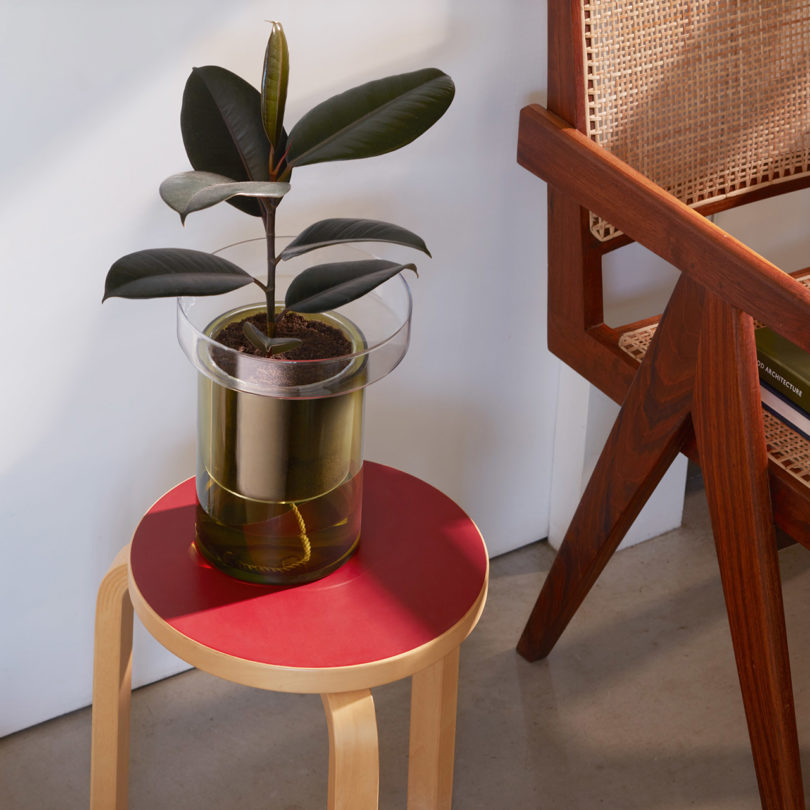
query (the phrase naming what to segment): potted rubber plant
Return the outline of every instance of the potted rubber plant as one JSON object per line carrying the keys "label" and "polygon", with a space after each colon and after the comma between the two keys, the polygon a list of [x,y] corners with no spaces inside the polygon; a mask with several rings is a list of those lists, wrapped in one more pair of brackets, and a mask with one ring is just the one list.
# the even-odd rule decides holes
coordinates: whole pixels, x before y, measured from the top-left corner
{"label": "potted rubber plant", "polygon": [[362,428],[364,388],[396,367],[408,345],[411,299],[401,272],[416,266],[358,253],[355,243],[389,243],[430,254],[422,238],[407,229],[388,222],[340,217],[317,221],[289,241],[277,235],[276,211],[291,187],[293,171],[312,164],[372,157],[401,148],[421,135],[443,115],[454,97],[454,83],[443,71],[429,68],[370,81],[319,103],[287,130],[284,120],[289,71],[289,49],[281,24],[272,22],[259,89],[218,65],[193,69],[185,85],[180,118],[183,141],[192,169],[167,178],[160,186],[161,198],[184,219],[191,213],[224,202],[261,221],[260,269],[246,269],[255,258],[255,240],[212,252],[173,248],[145,249],[119,258],[107,271],[104,298],[177,297],[178,338],[198,371],[198,423],[196,548],[211,564],[242,580],[278,584],[306,582],[326,575],[348,559],[359,539],[362,491]]}

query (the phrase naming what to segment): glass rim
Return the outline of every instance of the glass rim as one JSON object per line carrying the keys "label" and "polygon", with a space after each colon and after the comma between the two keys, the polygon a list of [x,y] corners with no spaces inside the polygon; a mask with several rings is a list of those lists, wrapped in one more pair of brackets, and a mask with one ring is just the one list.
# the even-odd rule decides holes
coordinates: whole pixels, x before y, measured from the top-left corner
{"label": "glass rim", "polygon": [[[215,344],[219,350],[241,356],[248,356],[253,360],[264,362],[282,363],[304,367],[314,364],[332,362],[339,360],[349,361],[367,355],[375,350],[396,339],[401,332],[408,327],[412,311],[413,298],[411,290],[409,285],[403,276],[400,274],[388,280],[384,284],[400,283],[404,289],[406,304],[406,316],[398,328],[383,338],[361,350],[340,355],[335,355],[327,358],[299,359],[264,357],[257,355],[248,355],[226,346],[207,335],[196,326],[191,320],[188,313],[188,308],[195,302],[204,297],[214,298],[217,296],[178,296],[177,301],[178,314],[198,337],[208,343]],[[324,314],[331,312],[339,312],[345,304],[332,310],[327,310]],[[374,290],[366,295],[372,295]],[[224,309],[223,314],[228,311]]]}
{"label": "glass rim", "polygon": [[[178,296],[177,301],[177,333],[182,350],[198,371],[217,383],[233,390],[291,399],[328,397],[363,387],[388,373],[399,364],[409,344],[413,298],[410,287],[401,272],[359,298],[327,311],[309,315],[344,330],[352,342],[352,350],[344,354],[323,358],[293,359],[256,355],[226,346],[211,336],[211,328],[233,313],[263,311],[265,303],[262,289],[250,283],[225,294],[208,296]],[[279,270],[281,299],[285,285],[301,271],[283,265]],[[338,245],[342,252],[370,254],[351,245]],[[220,248],[219,252],[263,239],[249,239]],[[365,375],[351,373],[364,368],[370,371],[366,382],[361,381]],[[223,362],[212,360],[215,353]]]}

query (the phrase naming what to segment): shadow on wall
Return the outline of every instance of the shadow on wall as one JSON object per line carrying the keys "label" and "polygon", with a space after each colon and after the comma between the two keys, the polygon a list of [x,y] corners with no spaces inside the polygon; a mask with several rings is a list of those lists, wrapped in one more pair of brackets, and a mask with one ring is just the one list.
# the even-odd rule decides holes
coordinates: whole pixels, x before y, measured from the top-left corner
{"label": "shadow on wall", "polygon": [[[166,364],[176,366],[177,390],[171,392],[149,385],[150,354],[109,356],[99,349],[111,332],[101,312],[84,345],[71,347],[75,356],[87,358],[70,375],[64,388],[49,391],[45,374],[39,391],[28,387],[21,393],[28,398],[45,397],[50,400],[47,415],[39,414],[23,454],[10,460],[0,473],[6,541],[16,563],[3,566],[0,590],[5,608],[19,618],[3,625],[0,680],[4,684],[0,736],[90,702],[93,622],[97,586],[116,552],[128,542],[139,517],[168,486],[194,473],[194,377],[179,349],[173,345]],[[94,385],[91,401],[82,375],[103,372],[106,386]],[[189,429],[174,435],[166,433],[166,421],[188,423]],[[53,658],[60,659],[59,677],[54,679]],[[25,697],[32,693],[39,695],[34,703]],[[135,340],[142,347],[149,340]],[[52,362],[60,362],[56,351]]]}

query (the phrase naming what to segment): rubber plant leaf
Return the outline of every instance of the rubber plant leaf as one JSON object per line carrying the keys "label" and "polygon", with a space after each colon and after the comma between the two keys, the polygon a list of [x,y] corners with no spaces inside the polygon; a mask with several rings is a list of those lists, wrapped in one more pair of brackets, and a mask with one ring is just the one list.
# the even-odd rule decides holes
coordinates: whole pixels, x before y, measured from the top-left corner
{"label": "rubber plant leaf", "polygon": [[165,179],[159,189],[161,198],[174,210],[178,212],[183,223],[189,213],[207,208],[236,196],[245,196],[263,198],[280,198],[289,191],[289,184],[266,181],[245,181],[237,182],[227,177],[213,173],[192,171],[175,174]]}
{"label": "rubber plant leaf", "polygon": [[233,263],[216,255],[200,251],[176,248],[160,248],[139,251],[123,256],[113,264],[107,274],[103,300],[112,297],[132,298],[137,299],[191,295],[199,296],[220,294],[242,287],[254,280],[252,276]]}
{"label": "rubber plant leaf", "polygon": [[273,151],[271,159],[274,163],[280,157],[283,138],[283,121],[286,103],[289,72],[289,54],[287,41],[281,24],[273,21],[264,59],[261,94],[261,111],[263,127]]}
{"label": "rubber plant leaf", "polygon": [[289,132],[287,166],[301,166],[320,162],[364,158],[393,151],[411,142],[432,126],[443,114],[453,99],[455,88],[449,76],[434,67],[391,76],[366,83],[326,100],[305,114]]}
{"label": "rubber plant leaf", "polygon": [[[193,69],[185,85],[181,110],[181,130],[187,155],[194,169],[223,175],[237,181],[269,181],[269,162],[270,144],[264,130],[261,118],[261,97],[259,91],[232,72],[217,66],[207,66]],[[241,210],[257,216],[261,216],[261,207],[255,199],[236,198],[228,201]]]}
{"label": "rubber plant leaf", "polygon": [[410,263],[403,264],[385,260],[373,259],[322,264],[313,266],[303,271],[293,279],[288,288],[285,300],[285,308],[302,313],[316,313],[335,308],[361,297],[405,269],[416,271],[416,266]]}
{"label": "rubber plant leaf", "polygon": [[411,247],[431,255],[424,241],[417,234],[397,225],[377,220],[342,218],[332,218],[319,221],[307,227],[284,248],[279,257],[283,261],[319,248],[337,244],[357,242],[381,242]]}
{"label": "rubber plant leaf", "polygon": [[291,350],[296,348],[302,344],[302,339],[286,337],[272,338],[267,336],[250,321],[243,321],[243,332],[248,339],[255,347],[269,356]]}

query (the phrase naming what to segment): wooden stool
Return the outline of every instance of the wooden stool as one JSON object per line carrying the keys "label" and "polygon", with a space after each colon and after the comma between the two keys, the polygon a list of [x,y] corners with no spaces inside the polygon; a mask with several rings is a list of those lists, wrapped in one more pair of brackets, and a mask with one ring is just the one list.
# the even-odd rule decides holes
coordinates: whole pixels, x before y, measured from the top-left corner
{"label": "wooden stool", "polygon": [[451,807],[459,646],[476,624],[485,603],[489,563],[483,541],[472,520],[449,498],[416,477],[369,461],[364,466],[363,525],[359,548],[347,563],[323,580],[294,587],[261,586],[236,580],[209,566],[193,547],[196,497],[193,478],[167,492],[142,519],[129,546],[121,550],[101,584],[97,601],[92,729],[91,809],[126,808],[133,606],[146,628],[163,646],[192,665],[226,680],[273,691],[322,694],[330,738],[328,808],[354,810],[377,808],[379,773],[377,729],[371,687],[412,676],[408,794],[408,809]]}

